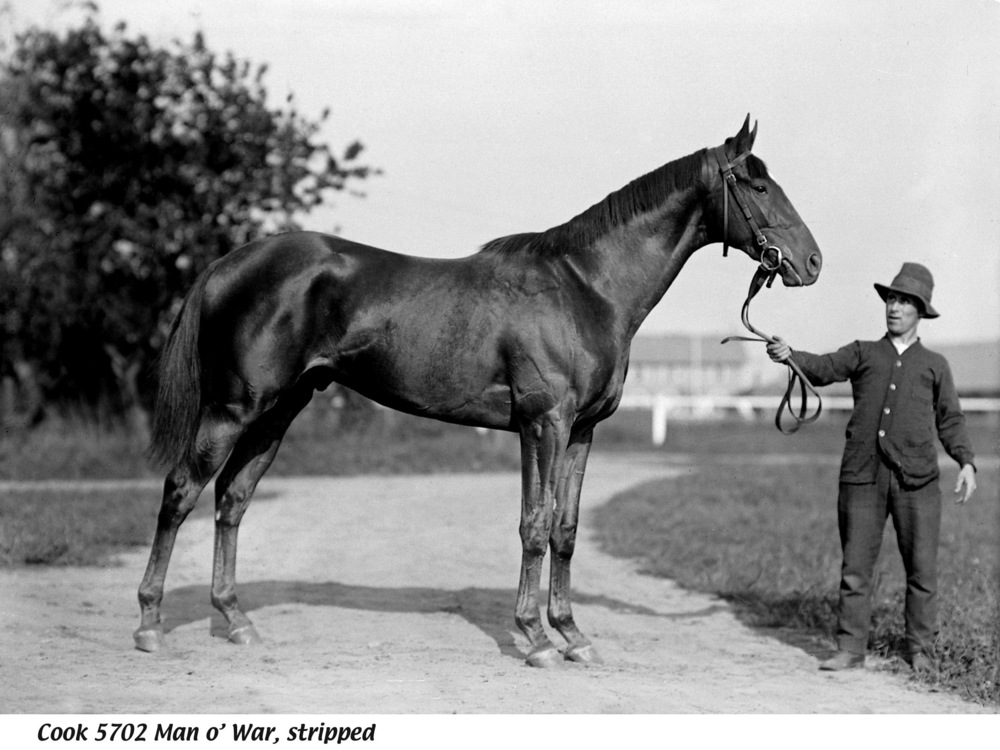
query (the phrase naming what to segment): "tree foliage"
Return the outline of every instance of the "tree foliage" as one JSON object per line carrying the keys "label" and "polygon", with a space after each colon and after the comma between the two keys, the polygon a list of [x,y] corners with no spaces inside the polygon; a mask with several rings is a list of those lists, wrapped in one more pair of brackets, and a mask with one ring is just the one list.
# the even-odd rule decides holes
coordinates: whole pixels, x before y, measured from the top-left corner
{"label": "tree foliage", "polygon": [[313,121],[299,113],[290,95],[281,109],[269,106],[265,66],[210,51],[201,34],[163,49],[119,24],[106,33],[92,14],[77,27],[61,33],[34,27],[20,34],[0,64],[0,312],[4,365],[32,363],[47,397],[121,406],[122,388],[153,361],[179,303],[194,277],[215,259],[261,234],[298,228],[297,218],[323,202],[333,192],[348,189],[377,171],[359,161],[362,145],[354,141],[338,155],[317,139],[328,112]]}

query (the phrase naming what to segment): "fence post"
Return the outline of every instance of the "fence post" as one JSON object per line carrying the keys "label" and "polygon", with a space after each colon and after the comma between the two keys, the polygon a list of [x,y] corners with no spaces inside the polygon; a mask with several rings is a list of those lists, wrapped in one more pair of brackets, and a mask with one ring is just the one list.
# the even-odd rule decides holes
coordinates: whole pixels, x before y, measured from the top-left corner
{"label": "fence post", "polygon": [[659,446],[664,444],[666,440],[667,430],[667,421],[669,401],[665,398],[661,397],[657,397],[654,401],[652,411],[652,440],[655,446]]}

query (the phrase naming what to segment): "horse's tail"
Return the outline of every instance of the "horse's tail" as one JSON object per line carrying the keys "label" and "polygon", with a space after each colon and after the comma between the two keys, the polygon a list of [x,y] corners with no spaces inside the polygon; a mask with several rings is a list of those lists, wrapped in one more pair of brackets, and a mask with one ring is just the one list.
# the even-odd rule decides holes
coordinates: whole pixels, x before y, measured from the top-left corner
{"label": "horse's tail", "polygon": [[201,274],[186,297],[172,327],[160,358],[159,377],[154,410],[151,440],[148,451],[150,457],[162,464],[173,467],[190,457],[199,424],[202,405],[202,371],[199,352],[199,333],[203,298],[209,275],[206,271]]}

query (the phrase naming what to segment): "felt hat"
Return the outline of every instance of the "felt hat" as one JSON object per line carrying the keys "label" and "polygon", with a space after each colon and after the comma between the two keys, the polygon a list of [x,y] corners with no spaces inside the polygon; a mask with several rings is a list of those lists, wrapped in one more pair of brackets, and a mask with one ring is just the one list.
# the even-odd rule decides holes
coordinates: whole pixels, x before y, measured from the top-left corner
{"label": "felt hat", "polygon": [[908,262],[903,264],[900,271],[889,286],[874,284],[875,289],[884,301],[891,290],[907,295],[916,299],[921,308],[921,316],[927,318],[935,318],[940,315],[931,305],[931,300],[934,282],[930,271],[923,265]]}

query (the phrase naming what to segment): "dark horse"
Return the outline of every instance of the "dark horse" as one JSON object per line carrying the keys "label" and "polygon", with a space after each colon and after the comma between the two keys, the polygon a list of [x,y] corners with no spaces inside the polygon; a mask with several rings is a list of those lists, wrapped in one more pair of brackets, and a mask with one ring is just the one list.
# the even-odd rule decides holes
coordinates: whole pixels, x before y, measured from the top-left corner
{"label": "dark horse", "polygon": [[[257,483],[274,458],[286,429],[316,391],[335,381],[393,409],[444,421],[516,432],[520,437],[523,480],[520,532],[523,550],[514,621],[530,641],[529,663],[540,666],[598,658],[574,621],[570,601],[570,564],[576,536],[580,490],[595,425],[612,414],[620,401],[634,333],[697,248],[724,241],[760,261],[764,252],[739,205],[747,205],[777,258],[771,260],[786,286],[812,285],[820,272],[821,256],[813,237],[762,162],[750,153],[756,135],[747,118],[740,132],[719,148],[701,150],[646,174],[564,224],[539,233],[524,233],[494,240],[469,257],[451,260],[410,257],[315,233],[291,233],[258,240],[217,260],[198,278],[177,317],[162,360],[151,451],[169,467],[148,567],[138,591],[142,622],[134,635],[137,648],[152,652],[165,644],[160,613],[166,572],[177,530],[217,470],[212,603],[227,619],[229,640],[243,645],[260,639],[236,600],[235,571],[238,527]],[[538,598],[543,559],[548,546],[552,549],[548,621],[569,643],[559,652],[543,630]],[[734,171],[732,203],[726,195],[726,169]]]}

